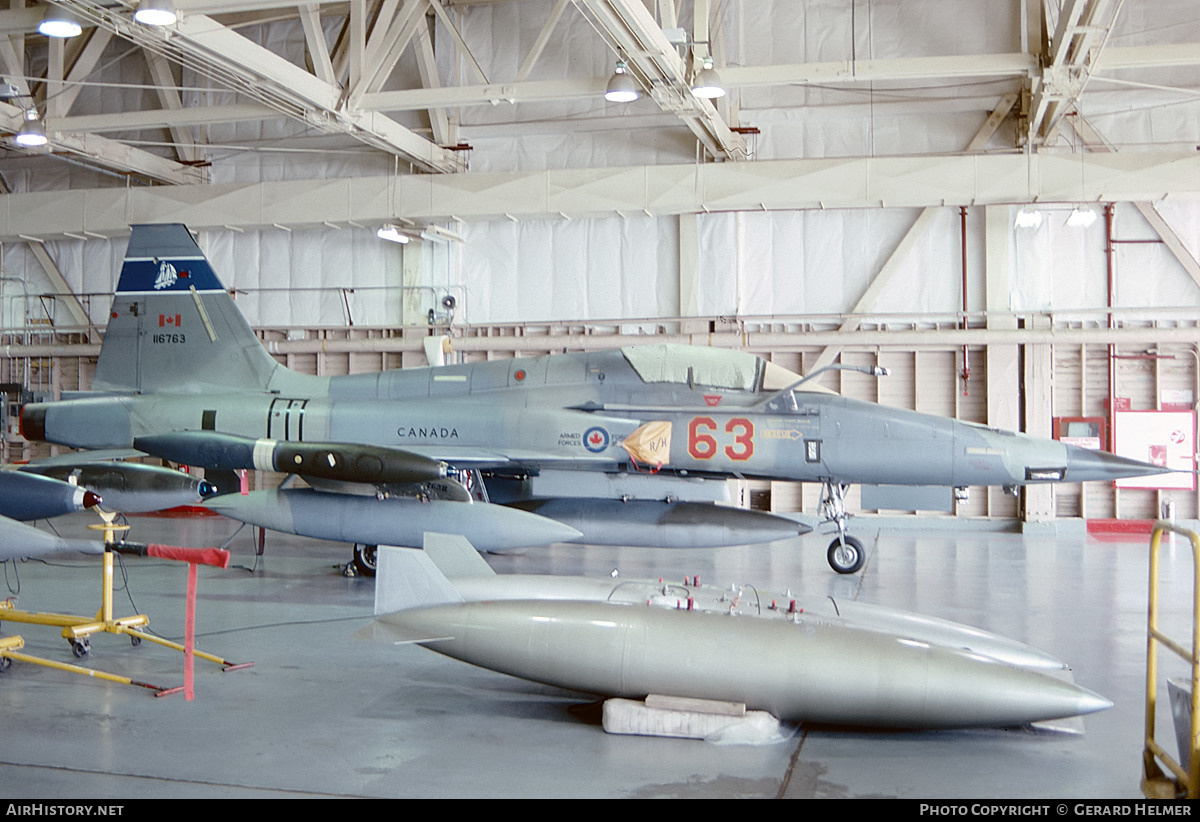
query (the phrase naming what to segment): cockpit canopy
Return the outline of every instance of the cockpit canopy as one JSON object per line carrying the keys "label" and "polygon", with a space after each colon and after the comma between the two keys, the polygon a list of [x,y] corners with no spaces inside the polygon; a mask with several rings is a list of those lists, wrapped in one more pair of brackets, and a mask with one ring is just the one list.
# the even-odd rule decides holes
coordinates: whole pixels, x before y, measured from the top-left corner
{"label": "cockpit canopy", "polygon": [[735,350],[671,344],[624,346],[621,353],[644,382],[651,383],[674,383],[711,388],[751,392],[757,391],[776,392],[796,383],[803,378],[794,372],[749,353]]}

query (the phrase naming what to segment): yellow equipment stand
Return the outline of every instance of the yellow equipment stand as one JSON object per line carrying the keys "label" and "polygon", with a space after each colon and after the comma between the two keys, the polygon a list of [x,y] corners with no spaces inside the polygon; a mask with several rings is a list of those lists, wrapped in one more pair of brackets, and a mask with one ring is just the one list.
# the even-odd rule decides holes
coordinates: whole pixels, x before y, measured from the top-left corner
{"label": "yellow equipment stand", "polygon": [[[128,530],[129,525],[114,525],[115,514],[100,511],[105,523],[88,527],[104,531],[104,542],[107,547],[103,555],[102,606],[94,618],[75,615],[15,610],[6,602],[0,602],[0,620],[63,627],[62,636],[69,642],[76,657],[82,658],[90,653],[90,636],[101,632],[128,635],[135,647],[145,640],[182,652],[188,652],[184,646],[136,629],[148,625],[148,616],[141,614],[120,618],[113,618],[113,552],[116,546],[115,533]],[[23,661],[93,677],[156,690],[156,697],[183,691],[182,687],[166,688],[74,665],[56,662],[20,653],[25,643],[20,636],[0,638],[0,670],[6,669],[5,659]],[[249,667],[254,663],[239,664],[193,649],[191,654],[218,664],[226,671]]]}
{"label": "yellow equipment stand", "polygon": [[[1143,758],[1142,792],[1149,799],[1200,798],[1200,708],[1200,637],[1200,535],[1165,521],[1157,521],[1154,528],[1150,545],[1145,743]],[[1192,638],[1190,651],[1161,632],[1158,627],[1158,599],[1159,553],[1162,534],[1168,531],[1187,537],[1192,546],[1194,572],[1193,589]],[[1157,652],[1160,643],[1189,663],[1191,668],[1189,756],[1189,766],[1186,771],[1154,739],[1157,686]],[[1158,765],[1159,760],[1171,773],[1167,775]]]}
{"label": "yellow equipment stand", "polygon": [[[13,661],[26,662],[108,681],[138,686],[156,691],[156,695],[169,693],[174,690],[116,675],[66,663],[62,663],[20,652],[25,643],[21,636],[0,637],[0,670],[7,670]],[[11,605],[6,602],[0,602],[0,610],[11,610]]]}

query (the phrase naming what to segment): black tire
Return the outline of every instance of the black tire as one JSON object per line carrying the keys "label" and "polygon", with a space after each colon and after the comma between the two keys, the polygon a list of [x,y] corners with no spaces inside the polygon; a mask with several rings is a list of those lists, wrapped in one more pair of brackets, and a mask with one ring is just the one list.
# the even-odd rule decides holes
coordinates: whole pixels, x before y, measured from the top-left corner
{"label": "black tire", "polygon": [[861,541],[849,535],[835,539],[830,545],[827,554],[827,559],[831,568],[840,574],[852,574],[858,572],[863,567],[866,557],[864,547]]}
{"label": "black tire", "polygon": [[353,564],[358,574],[362,576],[374,577],[376,575],[377,561],[377,546],[373,545],[355,544],[354,549]]}

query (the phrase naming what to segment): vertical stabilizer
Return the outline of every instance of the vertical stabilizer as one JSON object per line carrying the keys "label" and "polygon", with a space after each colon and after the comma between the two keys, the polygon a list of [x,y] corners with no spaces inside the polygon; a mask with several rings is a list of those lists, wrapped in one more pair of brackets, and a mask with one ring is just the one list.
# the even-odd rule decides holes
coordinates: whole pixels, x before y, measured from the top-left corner
{"label": "vertical stabilizer", "polygon": [[374,613],[380,615],[416,608],[463,602],[462,597],[424,551],[417,549],[378,545]]}
{"label": "vertical stabilizer", "polygon": [[467,538],[461,535],[425,532],[423,546],[425,552],[444,575],[450,579],[465,577],[494,576],[494,571]]}
{"label": "vertical stabilizer", "polygon": [[286,370],[267,353],[186,227],[181,224],[133,225],[93,383],[96,390],[149,392],[162,391],[200,392],[212,387],[235,391],[265,389]]}

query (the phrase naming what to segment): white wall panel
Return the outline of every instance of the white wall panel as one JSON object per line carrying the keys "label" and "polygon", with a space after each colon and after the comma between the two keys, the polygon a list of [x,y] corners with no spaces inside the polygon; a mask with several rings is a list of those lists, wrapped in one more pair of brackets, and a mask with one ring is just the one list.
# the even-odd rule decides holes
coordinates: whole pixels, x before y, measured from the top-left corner
{"label": "white wall panel", "polygon": [[678,238],[676,220],[633,217],[626,219],[551,221],[499,221],[465,226],[460,281],[469,298],[471,322],[534,321],[544,319],[612,319],[678,315]]}

